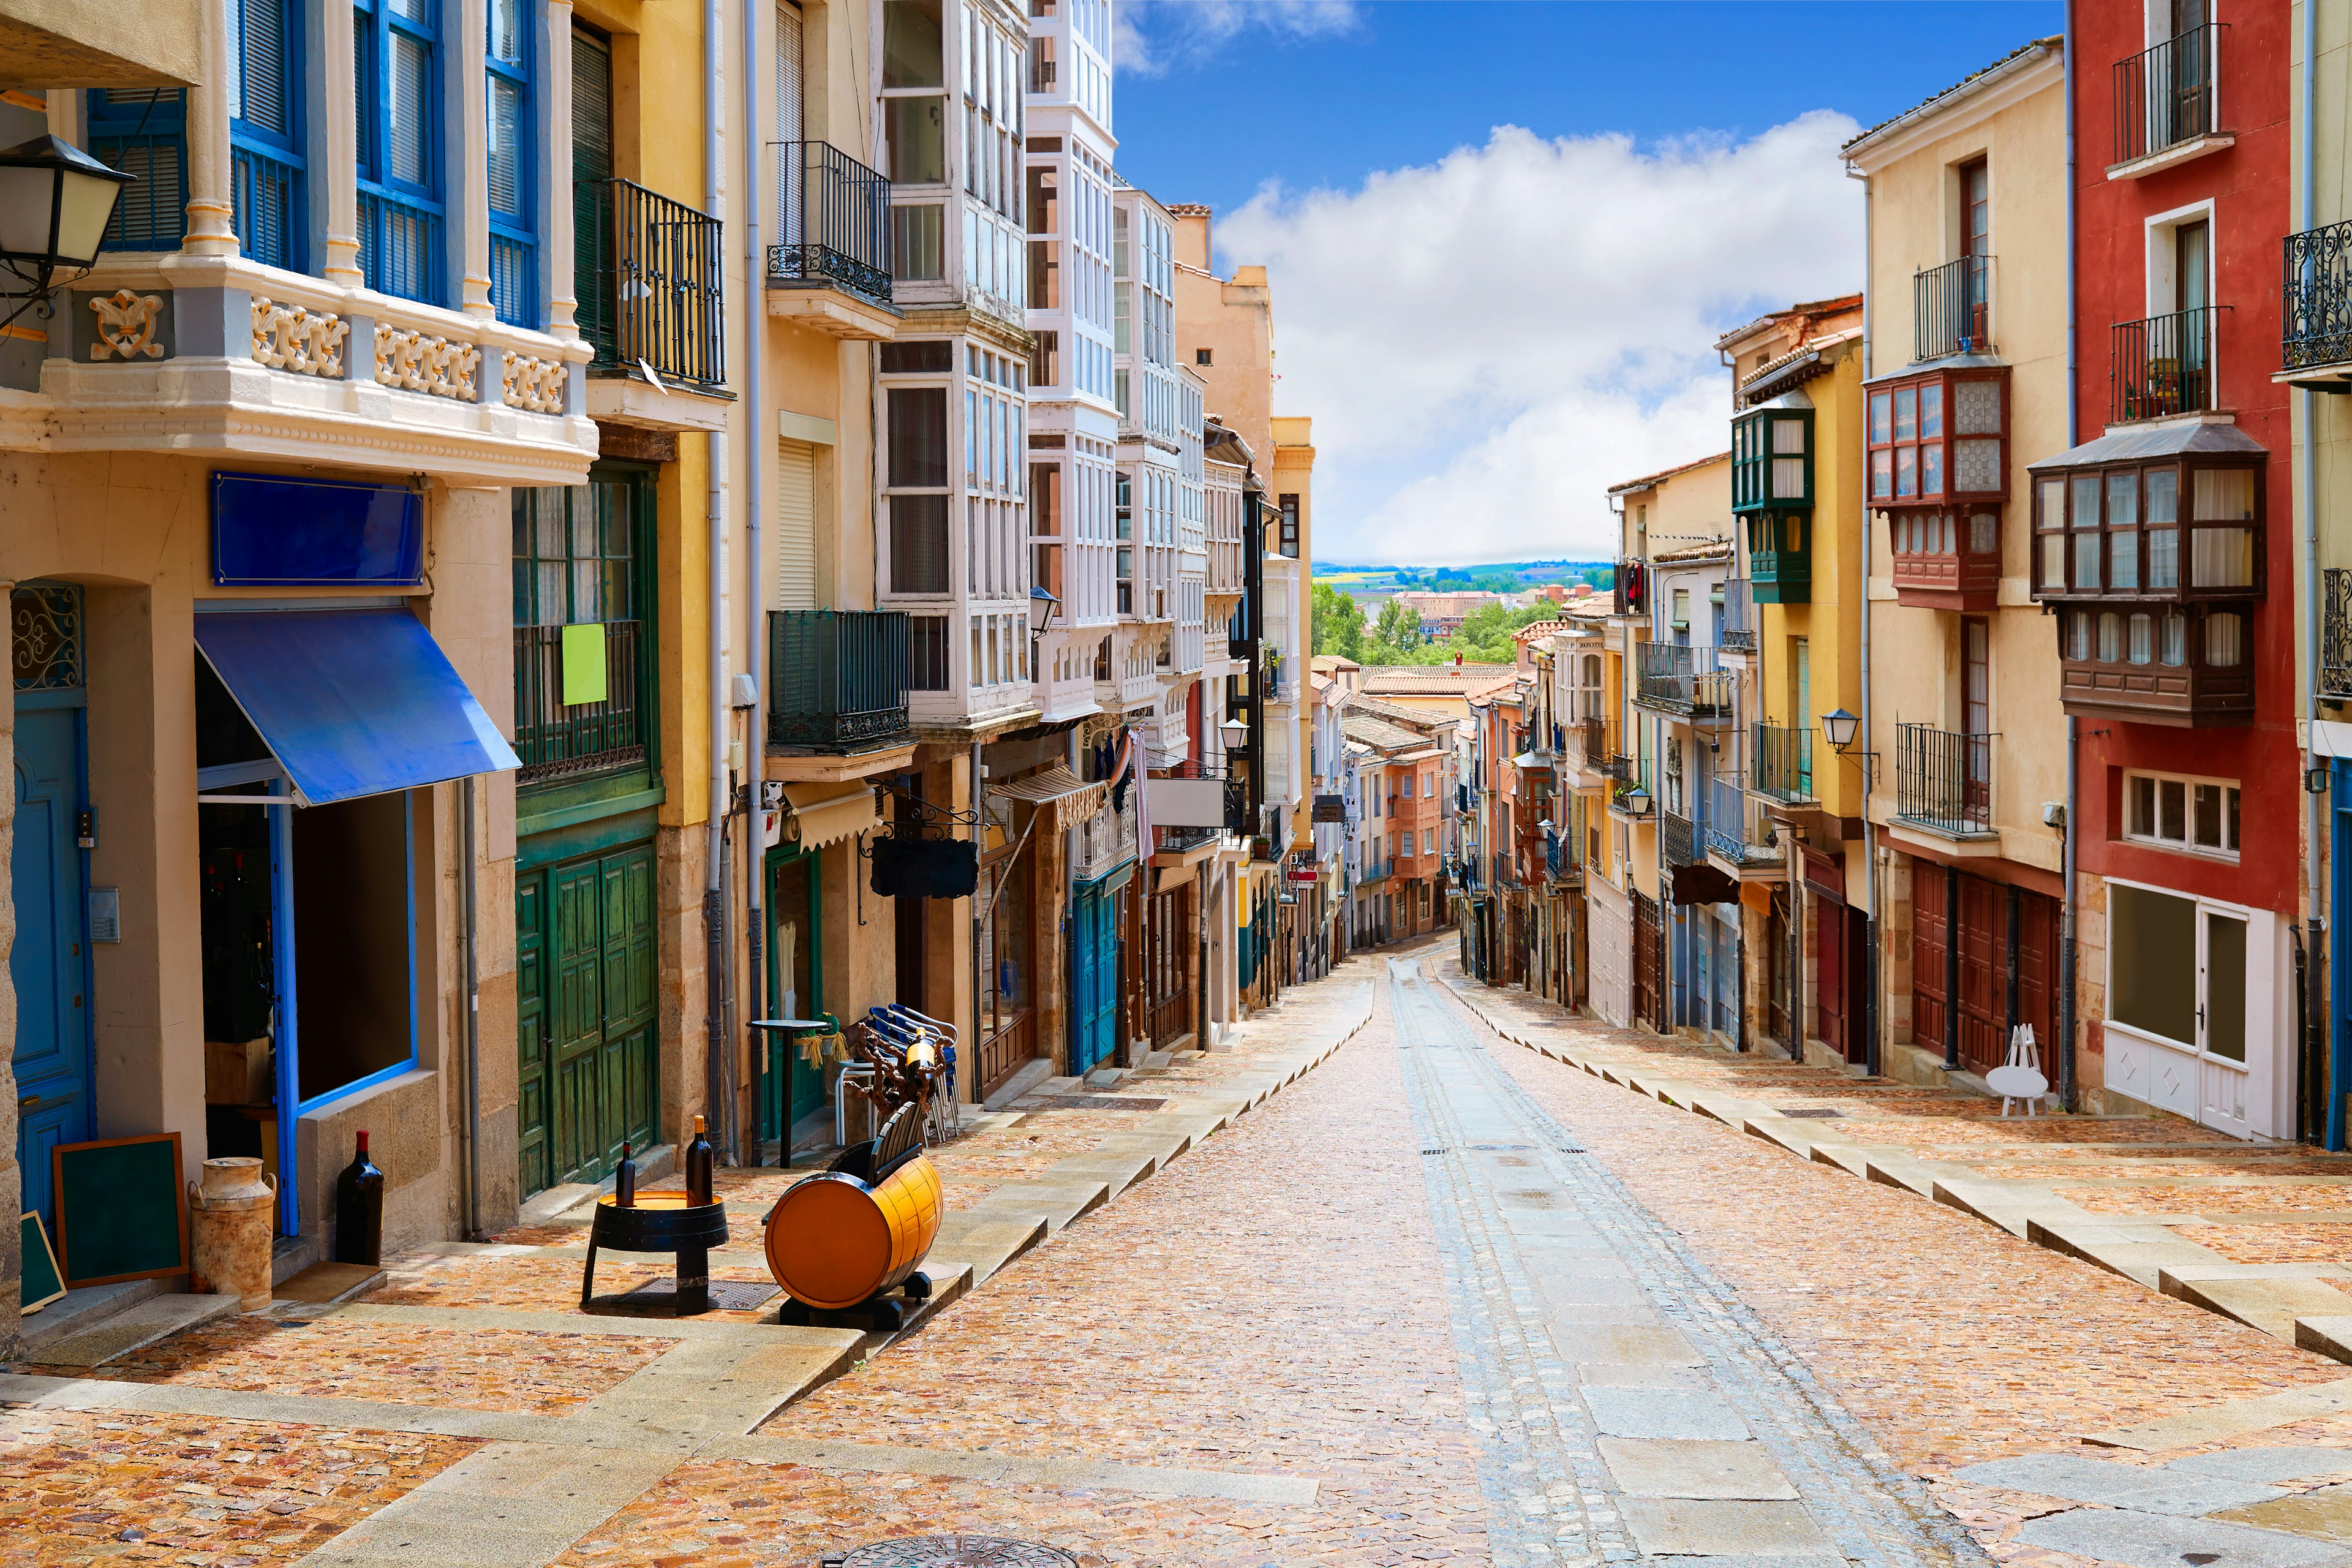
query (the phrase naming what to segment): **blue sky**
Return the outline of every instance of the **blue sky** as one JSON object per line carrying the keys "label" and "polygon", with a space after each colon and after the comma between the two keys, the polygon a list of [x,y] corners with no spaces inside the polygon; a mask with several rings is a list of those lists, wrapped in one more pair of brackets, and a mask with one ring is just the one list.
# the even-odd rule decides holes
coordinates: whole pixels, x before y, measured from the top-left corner
{"label": "blue sky", "polygon": [[1278,412],[1315,416],[1317,554],[1327,561],[1465,562],[1608,552],[1607,485],[1722,448],[1729,408],[1712,337],[1774,304],[1858,288],[1862,259],[1859,187],[1842,174],[1837,144],[2064,23],[2054,0],[1574,4],[1543,0],[1121,0],[1118,166],[1163,201],[1206,202],[1218,211],[1218,265],[1263,260],[1275,281]]}

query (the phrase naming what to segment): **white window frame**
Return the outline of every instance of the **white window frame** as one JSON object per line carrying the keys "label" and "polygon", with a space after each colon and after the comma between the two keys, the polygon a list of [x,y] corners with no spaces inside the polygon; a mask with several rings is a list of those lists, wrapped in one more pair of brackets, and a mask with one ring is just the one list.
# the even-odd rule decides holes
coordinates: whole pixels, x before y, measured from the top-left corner
{"label": "white window frame", "polygon": [[[2160,773],[2143,769],[2126,769],[2122,776],[2117,838],[2135,846],[2231,865],[2241,863],[2242,842],[2216,848],[2198,845],[2187,838],[2178,842],[2152,834],[2140,834],[2132,828],[2134,781],[2141,779],[2153,780],[2159,789],[2163,784],[2176,783],[2184,787],[2183,825],[2185,833],[2192,833],[2193,793],[2198,785],[2210,785],[2240,794],[2240,828],[2242,828],[2243,791],[2241,781],[2218,777]],[[2225,836],[2230,830],[2231,818],[2226,793],[2222,801],[2221,822]]]}

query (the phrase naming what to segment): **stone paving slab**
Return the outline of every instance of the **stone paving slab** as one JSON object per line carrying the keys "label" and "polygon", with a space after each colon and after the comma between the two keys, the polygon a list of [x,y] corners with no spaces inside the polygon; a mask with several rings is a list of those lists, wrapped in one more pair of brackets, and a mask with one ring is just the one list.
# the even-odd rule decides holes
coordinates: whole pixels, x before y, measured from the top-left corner
{"label": "stone paving slab", "polygon": [[2178,1516],[2199,1516],[2267,1501],[2283,1495],[2277,1488],[2245,1481],[2061,1453],[2030,1454],[1973,1466],[1955,1472],[1955,1479],[1976,1485],[1996,1487],[2072,1501]]}
{"label": "stone paving slab", "polygon": [[2205,1268],[2161,1268],[2158,1282],[2164,1294],[2192,1302],[2291,1342],[2299,1342],[2296,1321],[2300,1318],[2341,1318],[2352,1315],[2352,1297],[2314,1277],[2251,1278],[2222,1276]]}
{"label": "stone paving slab", "polygon": [[1763,1445],[1753,1441],[1651,1440],[1602,1436],[1596,1446],[1618,1487],[1628,1497],[1709,1500],[1797,1500],[1799,1494]]}
{"label": "stone paving slab", "polygon": [[92,1368],[156,1343],[184,1331],[240,1311],[239,1299],[227,1295],[173,1295],[151,1297],[96,1323],[44,1343],[37,1352],[42,1364],[70,1368]]}
{"label": "stone paving slab", "polygon": [[2191,1456],[2168,1461],[2167,1468],[2244,1481],[2275,1484],[2352,1471],[2352,1447],[2333,1447],[2300,1445],[2239,1448]]}
{"label": "stone paving slab", "polygon": [[1166,1497],[1219,1498],[1236,1501],[1303,1504],[1316,1500],[1318,1483],[1312,1478],[1175,1468],[1073,1459],[1043,1459],[1014,1455],[753,1435],[745,1438],[712,1442],[702,1450],[701,1458],[742,1459],[765,1464],[798,1464],[853,1473],[946,1477],[999,1484],[1108,1489]]}
{"label": "stone paving slab", "polygon": [[2099,1446],[2155,1451],[2187,1447],[2352,1410],[2352,1379],[2343,1379],[2198,1408],[2135,1426],[2084,1434],[2084,1441]]}
{"label": "stone paving slab", "polygon": [[1651,1388],[1608,1388],[1586,1386],[1581,1394],[1601,1436],[1625,1438],[1738,1441],[1754,1436],[1736,1411],[1716,1393]]}
{"label": "stone paving slab", "polygon": [[319,1568],[408,1568],[443,1556],[461,1542],[465,1568],[541,1568],[676,1467],[679,1457],[635,1453],[581,1453],[521,1443],[499,1443],[467,1458],[361,1522],[303,1561]]}
{"label": "stone paving slab", "polygon": [[1627,1497],[1619,1504],[1642,1552],[1655,1556],[1754,1556],[1778,1559],[1792,1554],[1832,1554],[1832,1547],[1800,1502],[1730,1502]]}
{"label": "stone paving slab", "polygon": [[2352,1552],[2327,1542],[2281,1531],[2204,1519],[2174,1518],[2118,1510],[2077,1510],[2029,1521],[2019,1530],[2017,1539],[2027,1545],[2136,1568],[2179,1568],[2192,1560],[2197,1568],[2352,1568]]}
{"label": "stone paving slab", "polygon": [[2231,1510],[2220,1518],[2261,1528],[2281,1530],[2341,1545],[2352,1546],[2352,1487],[2336,1486]]}

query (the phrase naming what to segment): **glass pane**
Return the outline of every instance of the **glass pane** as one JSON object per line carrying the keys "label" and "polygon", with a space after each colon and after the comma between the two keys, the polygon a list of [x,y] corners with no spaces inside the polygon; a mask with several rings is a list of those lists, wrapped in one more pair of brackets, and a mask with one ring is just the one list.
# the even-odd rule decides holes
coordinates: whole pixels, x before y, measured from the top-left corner
{"label": "glass pane", "polygon": [[1918,494],[1917,458],[1918,448],[1912,447],[1901,447],[1895,449],[1895,492],[1898,497],[1912,497]]}
{"label": "glass pane", "polygon": [[2177,469],[2162,468],[2147,470],[2144,476],[2146,509],[2146,521],[2151,523],[2170,523],[2178,521],[2179,477]]}
{"label": "glass pane", "polygon": [[2099,614],[2097,625],[2097,658],[2100,662],[2114,663],[2119,660],[2121,649],[2122,617],[2119,613],[2111,611]]}
{"label": "glass pane", "polygon": [[2147,586],[2150,589],[2177,589],[2179,585],[2179,548],[2178,529],[2167,527],[2147,530],[2148,571]]}
{"label": "glass pane", "polygon": [[488,47],[490,58],[501,64],[519,65],[523,61],[526,44],[523,20],[525,13],[523,0],[488,0]]}
{"label": "glass pane", "polygon": [[2186,785],[2179,780],[2158,780],[2158,818],[2157,837],[2173,842],[2186,842]]}
{"label": "glass pane", "polygon": [[897,496],[889,498],[890,540],[890,587],[893,592],[907,594],[943,594],[948,592],[948,496]]}
{"label": "glass pane", "polygon": [[1998,547],[1998,519],[1996,513],[1978,512],[1970,516],[1969,550],[1973,553],[1987,554],[1994,552]]}
{"label": "glass pane", "polygon": [[2076,661],[2087,661],[2091,657],[2090,616],[2087,611],[2069,611],[2067,617],[2067,641],[2066,657]]}
{"label": "glass pane", "polygon": [[2039,563],[2039,585],[2046,589],[2062,590],[2065,587],[2064,574],[2065,535],[2053,533],[2042,537],[2040,542]]}
{"label": "glass pane", "polygon": [[2101,481],[2096,475],[2083,475],[2074,477],[2072,485],[2072,514],[2069,524],[2075,528],[2096,527],[2100,520],[2100,501]]}
{"label": "glass pane", "polygon": [[897,184],[937,184],[946,180],[944,98],[933,96],[886,99],[889,148],[890,178]]}
{"label": "glass pane", "polygon": [[[1771,499],[1801,501],[1805,497],[1805,476],[1804,460],[1801,457],[1789,458],[1773,458]],[[1792,422],[1784,422],[1780,429],[1797,429]]]}
{"label": "glass pane", "polygon": [[2226,847],[2234,853],[2240,847],[2240,817],[2241,792],[2239,788],[2231,786],[2225,789],[2225,809]]}
{"label": "glass pane", "polygon": [[1872,496],[1883,499],[1893,494],[1893,452],[1887,449],[1880,449],[1871,453],[1872,482]]}
{"label": "glass pane", "polygon": [[1924,440],[1940,437],[1943,434],[1942,391],[1940,384],[1926,384],[1919,389],[1919,437]]}
{"label": "glass pane", "polygon": [[2233,613],[2219,613],[2211,616],[2207,619],[2204,664],[2209,668],[2236,668],[2242,660],[2242,617]]}
{"label": "glass pane", "polygon": [[2202,783],[2192,785],[2191,795],[2190,842],[2199,847],[2216,848],[2221,847],[2221,785]]}
{"label": "glass pane", "polygon": [[489,209],[494,213],[517,219],[523,218],[521,157],[523,89],[520,83],[492,76],[488,84],[488,164]]}
{"label": "glass pane", "polygon": [[1869,403],[1869,442],[1874,445],[1883,445],[1890,439],[1890,395],[1883,392],[1872,395]]}
{"label": "glass pane", "polygon": [[1944,493],[1944,447],[1939,444],[1928,444],[1919,447],[1921,465],[1921,494],[1928,496],[1937,496]]}
{"label": "glass pane", "polygon": [[2137,521],[2137,475],[2130,473],[2109,474],[2105,480],[2106,521],[2109,526],[2134,526]]}
{"label": "glass pane", "polygon": [[2193,1048],[2196,1042],[2196,907],[2190,900],[2112,882],[2108,886],[2112,1016],[2117,1021]]}
{"label": "glass pane", "polygon": [[1895,440],[1906,441],[1916,439],[1917,405],[1916,389],[1906,388],[1897,390],[1895,395]]}
{"label": "glass pane", "polygon": [[2126,656],[2128,663],[2146,666],[2153,661],[2153,616],[2146,613],[2136,613],[2129,617]]}
{"label": "glass pane", "polygon": [[2163,619],[2160,660],[2163,665],[2178,668],[2186,664],[2186,616],[2178,611],[2167,615]]}
{"label": "glass pane", "polygon": [[2036,528],[2045,531],[2057,531],[2065,528],[2064,506],[2065,495],[2065,481],[2058,478],[2046,478],[2037,482],[2038,510]]}
{"label": "glass pane", "polygon": [[1802,455],[1805,450],[1805,423],[1801,417],[1782,417],[1772,421],[1772,450],[1777,455]]}
{"label": "glass pane", "polygon": [[2208,911],[2203,916],[2205,933],[2205,1049],[2211,1055],[2242,1063],[2245,1058],[2246,970],[2247,923],[2227,915]]}
{"label": "glass pane", "polygon": [[239,116],[253,126],[285,136],[289,131],[285,0],[247,0],[239,8],[243,47],[238,74]]}
{"label": "glass pane", "polygon": [[888,393],[889,437],[888,481],[893,486],[945,486],[948,482],[947,390],[940,387],[895,388]]}
{"label": "glass pane", "polygon": [[2139,538],[2137,530],[2112,531],[2108,535],[2108,584],[2115,589],[2136,589],[2138,585],[2138,549]]}
{"label": "glass pane", "polygon": [[2252,586],[2253,580],[2253,530],[2247,528],[2200,528],[2191,530],[2191,586],[2201,588]]}
{"label": "glass pane", "polygon": [[2245,468],[2193,470],[2193,521],[2252,521],[2254,515],[2254,472]]}
{"label": "glass pane", "polygon": [[941,16],[939,0],[887,0],[883,85],[887,87],[934,87],[943,85],[943,61]]}
{"label": "glass pane", "polygon": [[391,97],[387,140],[390,177],[421,187],[429,185],[430,136],[427,120],[431,100],[432,51],[428,46],[402,33],[392,36]]}
{"label": "glass pane", "polygon": [[943,276],[944,207],[939,203],[894,206],[891,213],[892,273],[895,279],[915,281],[936,280]]}
{"label": "glass pane", "polygon": [[2100,561],[2102,545],[2101,535],[2095,531],[2086,531],[2074,534],[2075,574],[2074,588],[2084,590],[2098,590],[2101,582]]}
{"label": "glass pane", "polygon": [[2153,837],[2155,833],[2156,815],[2155,801],[2155,779],[2145,775],[2134,775],[2129,778],[2129,833],[2143,837]]}

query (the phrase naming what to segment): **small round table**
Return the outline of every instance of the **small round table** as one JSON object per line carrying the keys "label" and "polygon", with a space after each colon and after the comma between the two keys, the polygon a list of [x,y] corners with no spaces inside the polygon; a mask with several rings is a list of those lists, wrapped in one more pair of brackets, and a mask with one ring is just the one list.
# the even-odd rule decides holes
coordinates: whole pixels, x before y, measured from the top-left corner
{"label": "small round table", "polygon": [[[837,1019],[830,1015],[819,1019],[770,1019],[751,1021],[749,1027],[782,1036],[787,1053],[804,1037],[838,1035],[841,1027]],[[779,1168],[789,1167],[791,1161],[791,1114],[788,1057],[784,1078],[787,1086],[779,1096]],[[767,1091],[767,1042],[763,1040],[763,1047],[754,1065],[754,1106],[764,1106]],[[755,1129],[750,1142],[751,1158],[746,1163],[756,1167],[763,1163],[760,1156],[761,1141]]]}
{"label": "small round table", "polygon": [[583,1311],[591,1303],[596,1258],[599,1247],[632,1252],[670,1252],[675,1258],[676,1314],[684,1316],[709,1310],[708,1251],[727,1245],[729,1235],[724,1202],[691,1205],[683,1192],[660,1191],[641,1193],[631,1206],[619,1206],[613,1194],[603,1194],[596,1205],[588,1244],[581,1300]]}

